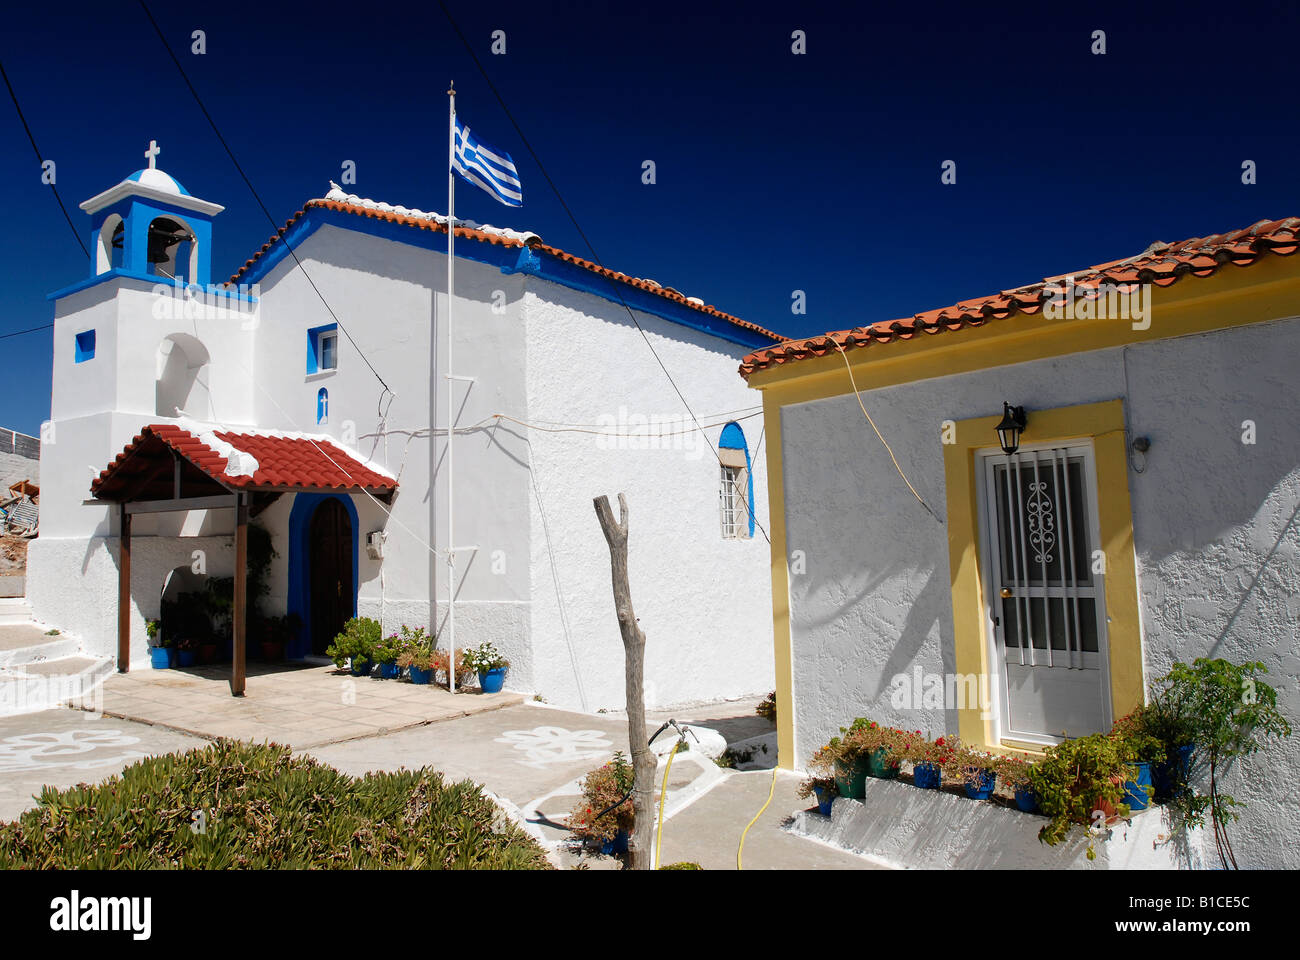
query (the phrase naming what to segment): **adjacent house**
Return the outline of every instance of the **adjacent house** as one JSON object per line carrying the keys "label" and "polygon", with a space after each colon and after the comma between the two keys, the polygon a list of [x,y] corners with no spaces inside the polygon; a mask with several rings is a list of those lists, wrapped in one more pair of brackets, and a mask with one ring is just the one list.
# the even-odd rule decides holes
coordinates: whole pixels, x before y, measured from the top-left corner
{"label": "adjacent house", "polygon": [[[1178,662],[1205,656],[1266,663],[1283,711],[1300,729],[1300,402],[1295,373],[1300,336],[1300,222],[1295,217],[1174,244],[1158,243],[1134,256],[908,317],[757,349],[744,359],[740,372],[763,399],[772,526],[772,570],[780,761],[799,768],[814,750],[856,715],[996,749],[1039,750],[1066,737],[1104,730],[1144,699],[1147,682]],[[1297,867],[1300,811],[1281,771],[1300,770],[1300,740],[1294,737],[1234,774],[1234,794],[1250,803],[1236,850],[1244,865]]]}
{"label": "adjacent house", "polygon": [[[286,650],[289,658],[319,657],[348,616],[442,629],[454,589],[458,648],[491,640],[512,663],[507,687],[587,710],[624,706],[623,650],[613,609],[608,554],[592,498],[625,492],[630,508],[632,591],[647,642],[647,700],[658,705],[766,692],[772,683],[767,546],[754,530],[767,524],[759,405],[733,372],[742,356],[780,337],[653,280],[621,274],[546,244],[536,234],[456,221],[454,370],[447,370],[447,217],[350,195],[337,187],[305,205],[223,285],[210,281],[211,231],[222,206],[196,197],[154,164],[85,202],[94,254],[90,276],[55,294],[53,396],[42,452],[41,536],[31,550],[29,598],[35,615],[81,637],[88,652],[141,665],[147,656],[145,620],[159,615],[161,601],[201,587],[206,577],[233,575],[249,522],[266,528],[276,553],[263,606],[268,613],[296,613],[305,625]],[[448,424],[454,432],[455,544],[448,544]],[[691,407],[691,419],[664,371],[665,367]],[[445,560],[456,549],[455,583]]]}

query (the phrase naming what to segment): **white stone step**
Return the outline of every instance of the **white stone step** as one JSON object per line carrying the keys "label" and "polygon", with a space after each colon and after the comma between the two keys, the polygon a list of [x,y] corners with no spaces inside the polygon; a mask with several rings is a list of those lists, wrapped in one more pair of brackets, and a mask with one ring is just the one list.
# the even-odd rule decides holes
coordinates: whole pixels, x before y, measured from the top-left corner
{"label": "white stone step", "polygon": [[0,667],[0,717],[34,713],[65,706],[98,711],[102,709],[102,687],[104,680],[114,672],[113,662],[109,659],[80,656],[69,656],[35,662]]}
{"label": "white stone step", "polygon": [[25,623],[32,622],[32,610],[25,597],[11,597],[9,598],[0,598],[0,625]]}

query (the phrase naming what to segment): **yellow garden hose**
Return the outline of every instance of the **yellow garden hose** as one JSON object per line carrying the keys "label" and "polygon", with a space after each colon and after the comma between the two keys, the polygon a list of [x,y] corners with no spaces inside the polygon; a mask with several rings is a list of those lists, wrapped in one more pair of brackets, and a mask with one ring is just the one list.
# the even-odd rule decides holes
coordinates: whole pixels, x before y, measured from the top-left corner
{"label": "yellow garden hose", "polygon": [[749,830],[760,817],[770,804],[774,794],[775,781],[778,768],[774,767],[772,777],[768,798],[762,807],[750,822],[742,833],[737,853],[737,870],[743,870],[742,861],[743,848],[746,836]]}
{"label": "yellow garden hose", "polygon": [[660,865],[660,853],[662,841],[662,829],[668,779],[674,757],[684,741],[684,737],[675,744],[669,756],[662,785],[660,798],[654,867],[658,869]]}

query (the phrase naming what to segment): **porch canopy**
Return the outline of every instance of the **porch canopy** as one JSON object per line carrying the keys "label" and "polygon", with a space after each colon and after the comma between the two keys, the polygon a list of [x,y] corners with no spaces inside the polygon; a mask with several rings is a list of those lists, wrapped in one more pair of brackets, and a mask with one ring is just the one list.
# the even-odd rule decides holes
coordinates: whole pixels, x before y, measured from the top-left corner
{"label": "porch canopy", "polygon": [[129,671],[131,520],[135,514],[230,508],[235,509],[235,560],[233,610],[232,695],[243,696],[246,676],[247,522],[285,493],[365,493],[389,503],[397,487],[397,480],[328,437],[186,424],[147,424],[91,484],[92,504],[115,505],[120,519],[120,543],[118,611],[118,671]]}

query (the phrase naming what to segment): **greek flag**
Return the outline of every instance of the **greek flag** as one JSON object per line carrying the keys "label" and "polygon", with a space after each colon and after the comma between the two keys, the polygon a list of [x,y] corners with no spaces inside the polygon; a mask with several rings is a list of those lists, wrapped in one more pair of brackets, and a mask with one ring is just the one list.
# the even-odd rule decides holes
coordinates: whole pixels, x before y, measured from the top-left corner
{"label": "greek flag", "polygon": [[475,184],[504,204],[511,206],[522,206],[521,185],[516,168],[510,155],[481,141],[456,116],[453,162],[453,170],[465,179]]}

